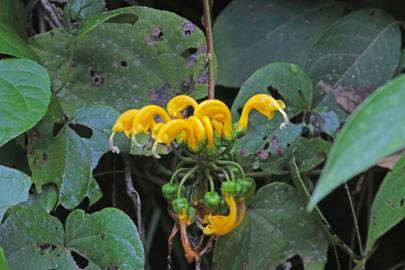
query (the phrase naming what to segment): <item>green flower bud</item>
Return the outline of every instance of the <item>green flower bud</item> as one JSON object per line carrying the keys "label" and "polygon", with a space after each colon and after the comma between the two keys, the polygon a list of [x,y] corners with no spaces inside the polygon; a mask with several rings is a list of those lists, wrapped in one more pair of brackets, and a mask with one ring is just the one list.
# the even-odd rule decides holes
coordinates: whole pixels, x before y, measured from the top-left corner
{"label": "green flower bud", "polygon": [[245,195],[250,191],[253,185],[253,180],[250,178],[240,178],[235,181],[242,187],[242,193]]}
{"label": "green flower bud", "polygon": [[221,187],[221,192],[224,196],[225,194],[229,195],[235,195],[235,194],[237,190],[237,185],[235,181],[223,181]]}
{"label": "green flower bud", "polygon": [[187,212],[189,208],[189,204],[187,198],[183,197],[179,197],[181,198],[177,198],[172,201],[172,206],[174,210],[177,214],[181,214],[184,208]]}
{"label": "green flower bud", "polygon": [[161,191],[162,189],[162,194],[164,198],[168,200],[169,202],[175,199],[177,194],[177,192],[179,185],[176,183],[167,183],[163,185]]}
{"label": "green flower bud", "polygon": [[207,192],[204,196],[204,205],[209,209],[213,209],[217,208],[220,204],[221,202],[221,198],[219,194],[215,192]]}

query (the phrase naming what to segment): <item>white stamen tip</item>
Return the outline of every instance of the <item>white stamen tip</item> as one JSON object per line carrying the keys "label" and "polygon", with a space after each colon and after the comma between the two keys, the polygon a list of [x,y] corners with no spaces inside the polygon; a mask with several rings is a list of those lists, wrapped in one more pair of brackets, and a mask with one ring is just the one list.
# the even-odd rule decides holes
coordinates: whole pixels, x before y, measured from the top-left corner
{"label": "white stamen tip", "polygon": [[155,141],[152,148],[152,155],[157,159],[161,158],[160,157],[159,153],[158,155],[157,152],[158,143],[159,142]]}
{"label": "white stamen tip", "polygon": [[284,120],[280,125],[280,129],[282,129],[287,128],[289,123],[289,119],[286,113],[283,109],[279,109],[279,111],[282,115]]}
{"label": "white stamen tip", "polygon": [[113,153],[119,154],[120,152],[119,148],[118,147],[114,145],[113,139],[115,134],[115,132],[114,132],[110,135],[109,142],[109,148],[112,152]]}

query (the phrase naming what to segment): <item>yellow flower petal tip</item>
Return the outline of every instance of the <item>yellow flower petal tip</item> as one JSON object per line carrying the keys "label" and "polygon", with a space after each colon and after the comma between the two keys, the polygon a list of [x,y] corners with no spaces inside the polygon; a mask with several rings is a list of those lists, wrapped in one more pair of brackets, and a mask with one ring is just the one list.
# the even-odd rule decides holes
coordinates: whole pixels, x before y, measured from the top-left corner
{"label": "yellow flower petal tip", "polygon": [[229,214],[225,216],[221,215],[209,215],[208,218],[209,224],[203,228],[203,233],[210,235],[212,234],[216,236],[222,236],[227,234],[233,231],[238,225],[238,207],[235,200],[233,196],[225,196],[225,201],[229,208]]}
{"label": "yellow flower petal tip", "polygon": [[198,104],[192,97],[185,95],[180,95],[171,99],[168,103],[166,108],[169,115],[175,118],[179,119],[183,119],[182,112],[184,110],[188,107],[192,107],[195,110],[197,108]]}
{"label": "yellow flower petal tip", "polygon": [[119,116],[115,122],[112,129],[112,134],[110,135],[109,142],[109,149],[114,153],[119,153],[119,149],[115,146],[113,141],[114,139],[115,134],[119,132],[124,132],[127,137],[131,137],[132,133],[132,124],[139,111],[138,109],[132,109],[126,111]]}
{"label": "yellow flower petal tip", "polygon": [[163,126],[156,137],[156,141],[155,142],[164,144],[169,145],[180,135],[184,132],[187,134],[185,136],[186,138],[187,145],[192,151],[196,151],[198,147],[196,141],[194,132],[192,126],[188,120],[179,119],[175,119],[170,121]]}

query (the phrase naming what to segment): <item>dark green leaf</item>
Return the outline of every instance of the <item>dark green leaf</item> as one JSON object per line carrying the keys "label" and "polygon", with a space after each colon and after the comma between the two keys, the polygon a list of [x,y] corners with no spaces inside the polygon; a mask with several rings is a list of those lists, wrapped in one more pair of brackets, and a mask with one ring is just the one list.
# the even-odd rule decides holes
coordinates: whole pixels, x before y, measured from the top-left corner
{"label": "dark green leaf", "polygon": [[22,28],[25,27],[24,21],[25,23],[24,17],[25,13],[23,8],[24,8],[22,1],[18,0],[0,0],[0,7],[1,5],[0,14],[0,53],[16,56],[16,57],[29,58],[35,60],[39,59],[38,58],[32,49],[28,45],[26,42],[19,34],[23,34]]}
{"label": "dark green leaf", "polygon": [[140,18],[132,25],[128,23],[119,24],[113,23],[106,23],[100,24],[76,43],[73,56],[71,64],[69,60],[71,51],[68,47],[73,38],[60,29],[34,37],[30,42],[52,75],[53,87],[57,89],[62,88],[58,95],[65,113],[71,116],[76,109],[86,105],[109,105],[118,110],[123,111],[130,108],[137,108],[150,103],[165,105],[170,98],[180,93],[186,93],[198,98],[205,96],[207,91],[206,76],[206,44],[204,34],[192,23],[172,13],[141,7],[136,7],[128,9]]}
{"label": "dark green leaf", "polygon": [[276,0],[235,0],[230,3],[217,19],[214,28],[214,43],[219,65],[219,78],[218,83],[228,86],[238,87],[257,69],[269,63],[281,61],[289,62],[304,66],[309,51],[321,34],[336,20],[342,16],[344,4],[331,1],[311,0],[307,1],[291,0],[282,1]]}
{"label": "dark green leaf", "polygon": [[101,12],[105,10],[105,5],[106,5],[104,0],[69,0],[64,7],[64,14],[68,16],[72,19],[76,21],[82,20],[83,19],[87,17]]}
{"label": "dark green leaf", "polygon": [[385,178],[372,204],[371,217],[369,223],[366,252],[370,252],[375,244],[375,241],[405,218],[405,154],[399,159],[392,170]]}
{"label": "dark green leaf", "polygon": [[120,266],[124,269],[144,270],[144,256],[142,244],[139,238],[136,227],[128,216],[120,210],[112,208],[106,208],[99,212],[90,215],[81,210],[76,210],[70,214],[66,222],[66,234],[65,239],[67,247],[81,254],[97,265],[104,269],[110,266]]}
{"label": "dark green leaf", "polygon": [[87,269],[106,269],[110,267],[117,267],[121,269],[135,270],[143,269],[143,249],[135,225],[124,213],[117,209],[105,209],[91,215],[85,215],[82,210],[75,210],[68,216],[64,233],[63,226],[59,220],[49,215],[43,209],[23,207],[6,219],[0,228],[0,243],[4,248],[6,257],[12,269],[44,269],[75,270],[79,269],[70,252],[75,251],[90,261]]}
{"label": "dark green leaf", "polygon": [[46,112],[50,98],[50,84],[48,75],[45,69],[33,61],[20,59],[9,59],[0,61],[0,146],[15,137],[31,128],[43,117]]}
{"label": "dark green leaf", "polygon": [[350,14],[341,19],[329,28],[326,32],[316,43],[313,47],[307,59],[306,69],[315,82],[322,80],[334,87],[339,86],[344,86],[374,89],[389,80],[393,75],[398,65],[400,56],[401,36],[400,30],[396,21],[384,12],[376,9],[370,10],[361,10]]}
{"label": "dark green leaf", "polygon": [[48,213],[52,211],[56,204],[58,199],[58,191],[56,187],[52,185],[46,185],[46,186],[42,188],[42,192],[38,193],[34,192],[28,196],[28,200],[23,203],[25,204],[32,207],[36,207],[40,208],[44,210]]}
{"label": "dark green leaf", "polygon": [[375,164],[380,160],[405,146],[405,107],[403,103],[405,99],[405,74],[391,81],[378,89],[363,102],[351,116],[338,134],[329,154],[325,167],[312,196],[310,207],[312,207],[329,193],[338,186],[369,167]]}
{"label": "dark green leaf", "polygon": [[1,246],[0,249],[0,269],[5,270],[10,270],[10,268],[6,260],[3,249],[2,248]]}
{"label": "dark green leaf", "polygon": [[294,143],[294,145],[290,147],[293,151],[292,155],[295,155],[295,160],[300,172],[307,172],[313,169],[322,163],[326,158],[331,144],[324,140],[320,138],[314,138],[308,139],[301,137]]}
{"label": "dark green leaf", "polygon": [[28,191],[31,185],[31,180],[29,176],[17,170],[1,166],[0,167],[0,222],[3,218],[3,215],[10,206],[16,205],[21,202],[27,200],[28,196]]}
{"label": "dark green leaf", "polygon": [[316,270],[324,269],[328,245],[326,236],[322,231],[318,223],[314,214],[308,214],[305,210],[304,205],[295,189],[288,185],[280,183],[273,183],[260,189],[252,201],[244,221],[240,227],[232,233],[219,239],[216,244],[213,261],[219,266],[219,269],[235,270],[244,269],[275,269],[275,267],[295,255],[300,255],[303,260],[305,269]]}

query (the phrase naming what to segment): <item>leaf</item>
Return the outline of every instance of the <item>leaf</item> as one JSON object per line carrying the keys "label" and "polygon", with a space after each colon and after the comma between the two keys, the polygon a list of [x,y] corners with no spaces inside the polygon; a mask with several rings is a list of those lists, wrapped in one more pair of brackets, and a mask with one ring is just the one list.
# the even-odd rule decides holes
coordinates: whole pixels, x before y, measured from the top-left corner
{"label": "leaf", "polygon": [[0,147],[8,141],[31,128],[43,117],[46,112],[50,98],[50,85],[49,78],[45,69],[33,61],[20,59],[4,59],[0,61]]}
{"label": "leaf", "polygon": [[58,199],[58,191],[56,187],[52,185],[47,185],[42,189],[42,193],[38,193],[34,192],[28,196],[28,200],[23,203],[24,204],[29,206],[34,207],[40,208],[44,210],[48,213],[52,211],[56,204]]}
{"label": "leaf", "polygon": [[297,254],[302,257],[305,268],[311,270],[324,269],[328,245],[326,236],[322,231],[318,223],[314,214],[308,214],[305,209],[299,195],[291,186],[281,183],[273,183],[260,189],[253,199],[250,206],[244,221],[241,226],[232,233],[219,239],[215,246],[213,261],[218,265],[219,269],[227,269],[231,270],[242,269],[274,269],[280,264]]}
{"label": "leaf", "polygon": [[346,123],[338,134],[334,143],[328,155],[328,159],[312,196],[311,202],[309,206],[311,208],[335,188],[357,174],[376,164],[381,159],[391,154],[405,146],[405,106],[402,105],[405,98],[405,74],[389,82],[378,89],[363,102],[349,118]]}
{"label": "leaf", "polygon": [[22,26],[21,22],[25,22],[21,17],[21,12],[17,12],[15,11],[23,7],[23,3],[19,0],[0,0],[0,4],[1,8],[0,13],[0,53],[5,54],[12,55],[18,57],[27,58],[37,60],[38,58],[32,49],[28,45],[24,39],[19,36]]}
{"label": "leaf", "polygon": [[[266,66],[255,72],[242,86],[232,106],[232,114],[234,119],[238,119],[245,103],[252,96],[259,93],[269,93],[285,101],[287,114],[291,118],[302,111],[310,109],[313,92],[312,82],[299,67],[293,64],[283,63],[274,63]],[[264,116],[256,112],[252,112],[249,118],[249,125],[245,136],[237,140],[234,150],[237,153],[238,161],[245,165],[251,166],[255,169],[260,167],[269,158],[276,161],[285,151],[288,145],[292,143],[300,134],[302,130],[302,125],[298,124],[290,124],[287,129],[280,130],[281,117],[276,112],[276,117],[270,121]],[[278,172],[283,168],[278,168],[274,172]]]}
{"label": "leaf", "polygon": [[405,218],[405,174],[405,156],[404,154],[398,162],[397,162],[392,171],[388,173],[378,191],[372,205],[371,216],[369,222],[369,226],[366,249],[366,252],[370,252],[375,244],[375,241],[396,225]]}
{"label": "leaf", "polygon": [[0,147],[0,165],[1,165],[14,168],[24,172],[25,173],[30,173],[29,169],[25,150],[15,141],[17,140],[12,140]]}
{"label": "leaf", "polygon": [[253,72],[267,64],[280,61],[289,62],[304,66],[309,51],[321,34],[335,21],[343,15],[344,4],[331,1],[312,0],[308,1],[289,0],[285,1],[271,0],[237,0],[231,2],[218,17],[214,26],[214,43],[219,65],[219,74],[218,83],[227,86],[239,87]]}
{"label": "leaf", "polygon": [[6,260],[3,249],[2,248],[1,246],[0,249],[0,269],[5,270],[10,270],[10,268]]}
{"label": "leaf", "polygon": [[112,208],[106,208],[101,211],[90,215],[81,210],[76,210],[70,214],[66,222],[66,234],[65,239],[67,247],[81,254],[97,265],[103,268],[120,265],[125,269],[144,269],[144,258],[143,247],[135,226],[130,218],[120,210]]}
{"label": "leaf", "polygon": [[[84,215],[82,210],[75,210],[68,216],[64,232],[62,223],[56,218],[51,216],[41,209],[24,207],[6,219],[0,228],[0,243],[4,248],[5,254],[12,269],[45,269],[76,270],[80,269],[76,264],[71,254],[74,250],[86,259],[90,261],[89,268],[94,269],[106,269],[110,267],[117,267],[121,269],[143,269],[143,249],[135,225],[121,210],[107,208],[91,215]],[[92,241],[93,251],[87,252],[85,245],[81,246],[77,243],[84,244]],[[103,258],[95,256],[98,252],[103,252]],[[82,228],[82,224],[75,224],[80,221],[84,223]],[[88,228],[88,224],[93,224],[92,228]],[[106,250],[101,248],[108,247]]]}
{"label": "leaf", "polygon": [[[206,74],[206,44],[204,34],[192,23],[172,13],[141,7],[134,7],[126,10],[135,14],[139,18],[134,24],[124,23],[102,23],[77,41],[75,46],[68,48],[73,38],[61,29],[39,35],[31,39],[31,44],[43,62],[50,72],[54,89],[62,89],[58,93],[64,112],[70,117],[76,109],[88,105],[108,105],[119,111],[123,111],[132,108],[137,108],[150,103],[165,105],[170,98],[181,93],[190,94],[196,98],[201,98],[205,96],[207,91]],[[71,50],[75,51],[70,64]]]}
{"label": "leaf", "polygon": [[82,20],[83,19],[87,17],[101,12],[105,10],[105,8],[106,4],[104,0],[69,0],[64,7],[64,13],[72,19],[76,21]]}
{"label": "leaf", "polygon": [[2,220],[5,212],[11,206],[16,205],[28,199],[28,191],[31,185],[31,180],[29,176],[17,170],[1,166],[0,167],[0,221]]}
{"label": "leaf", "polygon": [[300,172],[307,172],[313,169],[322,163],[326,158],[331,145],[330,143],[320,138],[315,138],[307,139],[301,136],[290,148],[295,156],[295,160]]}
{"label": "leaf", "polygon": [[400,56],[401,36],[400,30],[397,22],[383,11],[376,9],[369,9],[354,12],[344,17],[331,26],[314,45],[311,50],[308,57],[305,69],[315,82],[322,80],[334,87],[341,86],[345,87],[366,88],[374,89],[389,80],[393,75],[398,65]]}

